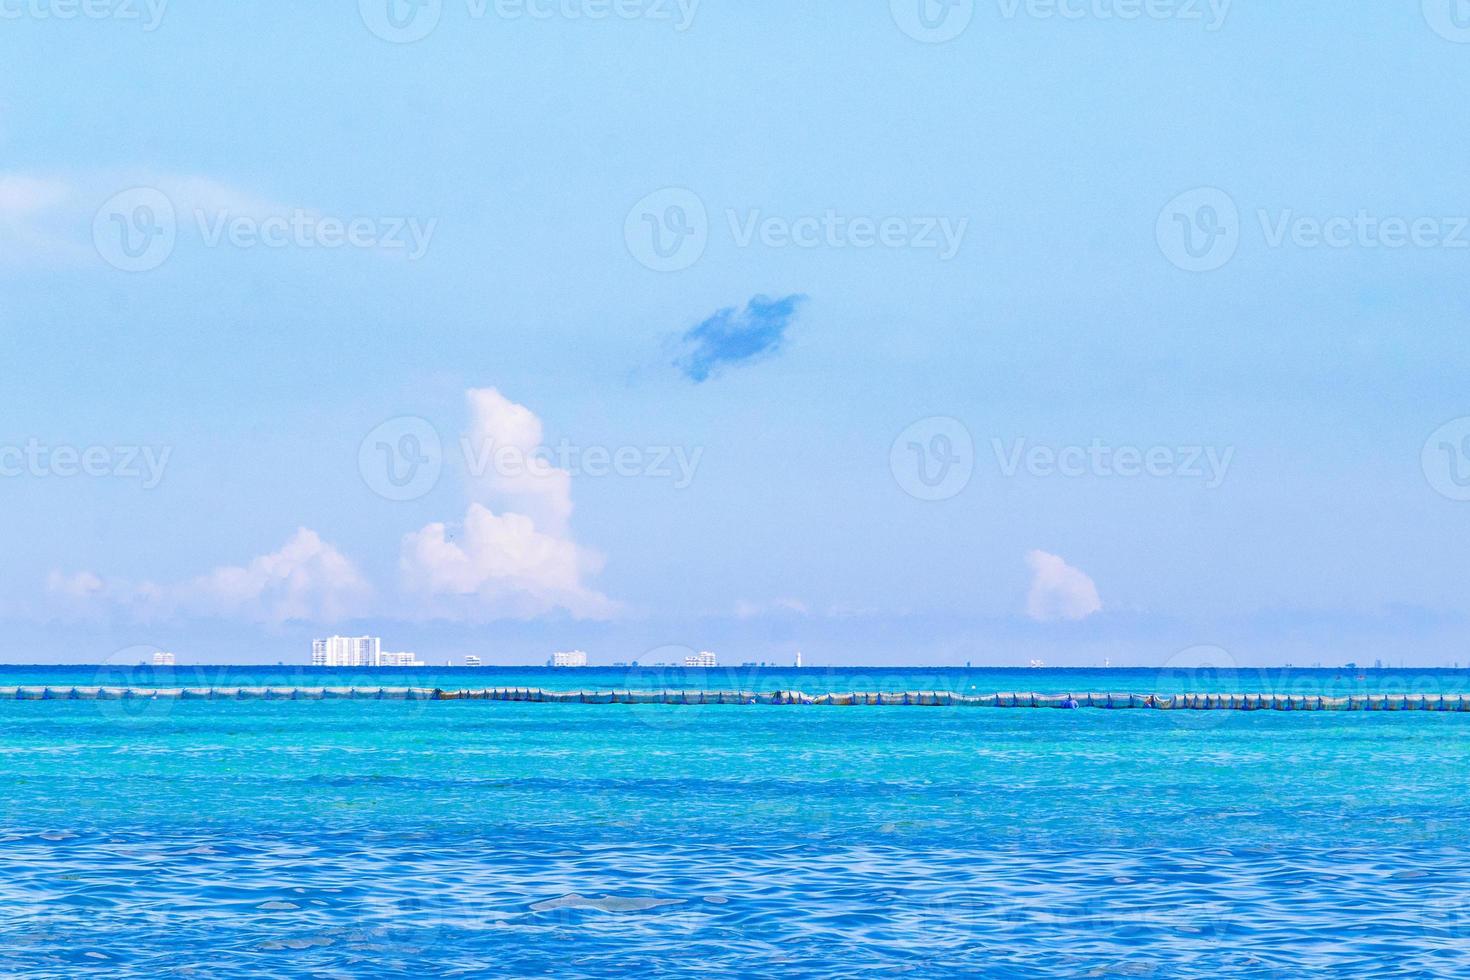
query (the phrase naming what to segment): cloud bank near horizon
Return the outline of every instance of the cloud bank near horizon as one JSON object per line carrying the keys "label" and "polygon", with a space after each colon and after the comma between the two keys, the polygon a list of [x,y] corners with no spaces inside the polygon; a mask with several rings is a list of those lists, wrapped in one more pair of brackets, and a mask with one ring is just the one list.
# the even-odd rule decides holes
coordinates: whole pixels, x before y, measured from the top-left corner
{"label": "cloud bank near horizon", "polygon": [[[336,623],[376,612],[407,620],[437,619],[470,622],[509,618],[528,619],[559,611],[581,619],[611,619],[622,607],[585,581],[602,570],[603,556],[578,544],[570,534],[571,473],[540,463],[508,472],[491,466],[473,467],[466,477],[467,510],[459,523],[433,522],[399,539],[400,589],[371,606],[377,591],[349,558],[313,530],[302,526],[278,549],[237,565],[221,565],[195,578],[168,584],[110,579],[92,570],[52,571],[45,582],[46,593],[63,611],[88,616],[117,612],[143,622],[203,615],[272,626],[290,622]],[[529,408],[511,401],[493,387],[467,391],[469,415],[467,438],[482,462],[493,458],[496,448],[512,447],[520,459],[536,459],[544,437],[541,421]]]}

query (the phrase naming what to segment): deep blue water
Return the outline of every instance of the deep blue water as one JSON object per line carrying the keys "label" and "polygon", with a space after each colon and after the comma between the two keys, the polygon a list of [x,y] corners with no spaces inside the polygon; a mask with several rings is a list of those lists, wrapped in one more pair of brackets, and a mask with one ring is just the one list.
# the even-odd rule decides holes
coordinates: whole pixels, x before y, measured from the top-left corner
{"label": "deep blue water", "polygon": [[[1232,713],[1008,711],[978,708],[817,708],[539,705],[477,702],[113,702],[0,700],[0,972],[6,975],[361,976],[690,976],[1393,976],[1470,976],[1469,716],[1411,713]],[[763,672],[756,681],[711,676],[709,685],[827,689],[1165,690],[1160,672],[962,671]],[[1322,694],[1377,690],[1462,693],[1460,672],[1237,674],[1236,691],[1316,684]],[[480,670],[472,684],[440,669],[413,678],[429,686],[608,687],[601,672]],[[0,668],[0,684],[91,684],[97,668]],[[216,684],[283,683],[286,671],[212,674]],[[402,671],[362,674],[364,684],[404,684]],[[288,671],[300,684],[342,683],[317,671]],[[667,672],[635,685],[619,670],[615,686],[665,686]]]}

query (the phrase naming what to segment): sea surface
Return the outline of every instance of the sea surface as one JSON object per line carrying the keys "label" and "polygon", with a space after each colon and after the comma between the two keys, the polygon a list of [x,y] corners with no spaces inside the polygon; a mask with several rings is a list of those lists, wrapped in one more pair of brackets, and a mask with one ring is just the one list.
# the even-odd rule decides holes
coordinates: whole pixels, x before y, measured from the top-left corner
{"label": "sea surface", "polygon": [[[474,701],[80,701],[0,700],[0,976],[301,976],[1206,977],[1470,976],[1470,715],[1433,713],[1064,711],[975,708],[529,704]],[[1470,672],[1385,670],[1157,671],[527,669],[332,671],[285,667],[148,669],[0,667],[0,685],[372,686],[864,690],[1470,694]]]}

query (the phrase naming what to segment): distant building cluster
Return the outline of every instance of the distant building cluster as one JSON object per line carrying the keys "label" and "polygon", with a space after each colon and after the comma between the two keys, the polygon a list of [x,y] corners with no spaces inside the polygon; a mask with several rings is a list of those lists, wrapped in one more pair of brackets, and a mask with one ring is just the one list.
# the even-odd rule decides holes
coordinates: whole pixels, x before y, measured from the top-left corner
{"label": "distant building cluster", "polygon": [[412,652],[383,651],[381,638],[372,636],[348,637],[334,635],[328,638],[313,640],[311,666],[328,667],[422,667],[426,665]]}
{"label": "distant building cluster", "polygon": [[157,651],[152,654],[152,666],[176,666],[176,661],[175,654],[170,652]]}
{"label": "distant building cluster", "polygon": [[[319,667],[373,668],[378,667],[426,667],[414,652],[383,651],[381,637],[359,636],[353,637],[334,635],[312,641],[311,665]],[[589,666],[589,655],[583,650],[554,651],[545,663],[552,668],[585,668]],[[717,668],[719,661],[715,652],[706,650],[683,657],[683,666],[687,668]],[[154,665],[170,665],[174,664],[173,653],[155,653]],[[464,667],[477,668],[483,665],[482,657],[466,654],[463,659]],[[612,663],[616,667],[638,667],[637,661]],[[799,651],[795,655],[795,666],[802,666],[802,655]],[[744,664],[748,666],[768,666],[762,662]]]}

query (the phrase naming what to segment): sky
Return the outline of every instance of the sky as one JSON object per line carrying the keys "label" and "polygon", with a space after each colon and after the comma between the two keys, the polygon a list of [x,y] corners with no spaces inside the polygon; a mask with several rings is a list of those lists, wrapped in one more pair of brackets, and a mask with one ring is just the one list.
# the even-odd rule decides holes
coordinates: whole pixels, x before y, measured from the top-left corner
{"label": "sky", "polygon": [[0,564],[0,661],[99,663],[152,646],[194,663],[307,662],[312,636],[372,633],[431,662],[540,663],[555,649],[585,649],[595,664],[710,649],[724,661],[826,664],[1164,665],[1218,650],[1237,664],[1470,663],[1464,557],[1470,545],[1470,360],[1465,263],[1470,260],[1470,9],[1452,0],[1352,4],[1184,0],[887,0],[823,6],[751,0],[366,0],[329,4],[0,0],[0,488],[6,561]]}

